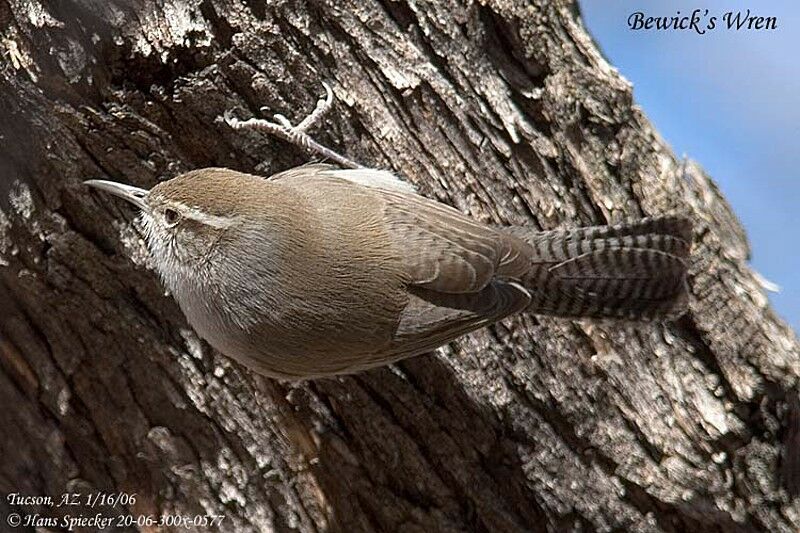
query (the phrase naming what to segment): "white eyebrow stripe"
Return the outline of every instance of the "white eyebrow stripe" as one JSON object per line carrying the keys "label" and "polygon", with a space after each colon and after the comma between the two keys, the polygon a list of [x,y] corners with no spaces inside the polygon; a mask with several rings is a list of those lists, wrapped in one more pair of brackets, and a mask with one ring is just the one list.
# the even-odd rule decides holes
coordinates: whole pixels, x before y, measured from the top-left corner
{"label": "white eyebrow stripe", "polygon": [[173,202],[176,207],[178,207],[183,216],[200,223],[219,229],[224,229],[229,227],[235,223],[238,217],[225,217],[206,213],[196,207],[191,207],[179,202]]}

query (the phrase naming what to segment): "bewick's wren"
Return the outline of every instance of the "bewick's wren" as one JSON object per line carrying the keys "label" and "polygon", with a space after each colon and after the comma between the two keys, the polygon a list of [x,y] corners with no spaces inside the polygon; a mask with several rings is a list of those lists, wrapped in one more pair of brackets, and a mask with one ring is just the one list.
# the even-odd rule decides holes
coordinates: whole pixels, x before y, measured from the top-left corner
{"label": "bewick's wren", "polygon": [[415,194],[412,186],[383,171],[366,169],[312,141],[304,130],[330,106],[332,94],[327,85],[328,97],[296,128],[279,114],[277,123],[253,119],[243,122],[228,118],[230,126],[260,128],[319,152],[352,169],[344,170],[317,164],[298,167],[267,179],[220,168],[196,170],[156,185],[149,191],[109,181],[91,180],[85,183],[123,198],[140,208],[148,246],[158,272],[196,331],[221,352],[265,375],[286,379],[300,379],[355,372],[433,350],[455,338],[527,308],[531,312],[570,317],[606,317],[630,319],[668,318],[682,313],[686,303],[686,260],[690,251],[691,223],[680,217],[651,218],[628,224],[541,232],[527,227],[493,227],[474,222],[457,210]]}
{"label": "bewick's wren", "polygon": [[690,246],[690,223],[684,219],[671,217],[642,220],[633,224],[540,232],[525,227],[495,228],[476,223],[458,211],[413,193],[408,185],[380,171],[336,169],[326,165],[305,165],[267,179],[220,168],[196,170],[159,184],[148,191],[112,182],[92,180],[88,184],[123,198],[139,207],[154,265],[196,331],[221,352],[268,376],[295,379],[354,372],[433,350],[459,336],[527,308],[532,312],[575,317],[616,317],[634,319],[668,317],[681,312],[685,302],[686,259]]}

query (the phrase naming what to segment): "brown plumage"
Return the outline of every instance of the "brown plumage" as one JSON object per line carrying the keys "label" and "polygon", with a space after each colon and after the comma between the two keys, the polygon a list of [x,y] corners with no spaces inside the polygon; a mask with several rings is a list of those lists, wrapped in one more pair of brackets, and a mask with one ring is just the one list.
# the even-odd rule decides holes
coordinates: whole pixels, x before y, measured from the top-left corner
{"label": "brown plumage", "polygon": [[266,179],[223,169],[203,169],[184,174],[146,191],[99,181],[89,183],[139,204],[156,267],[194,328],[216,348],[261,373],[280,378],[297,379],[355,372],[432,350],[464,334],[523,310],[568,317],[601,317],[635,319],[669,318],[682,312],[686,301],[686,259],[690,251],[691,227],[687,220],[675,217],[652,218],[629,224],[542,232],[526,227],[492,227],[475,222],[457,210],[415,194],[409,186],[388,174],[372,170],[339,170],[326,165],[305,165]]}

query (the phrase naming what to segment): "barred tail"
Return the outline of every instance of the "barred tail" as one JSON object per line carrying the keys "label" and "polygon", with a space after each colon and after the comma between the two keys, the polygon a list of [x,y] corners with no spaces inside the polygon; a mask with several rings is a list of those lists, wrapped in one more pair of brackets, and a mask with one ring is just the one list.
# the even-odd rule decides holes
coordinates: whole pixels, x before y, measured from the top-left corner
{"label": "barred tail", "polygon": [[691,246],[692,225],[688,219],[671,216],[648,218],[632,223],[543,232],[535,232],[523,227],[513,227],[506,230],[533,247],[532,266],[521,282],[531,293],[532,301],[528,309],[534,313],[573,317],[618,318],[636,320],[667,319],[677,317],[685,311],[688,299],[686,278],[688,258]]}

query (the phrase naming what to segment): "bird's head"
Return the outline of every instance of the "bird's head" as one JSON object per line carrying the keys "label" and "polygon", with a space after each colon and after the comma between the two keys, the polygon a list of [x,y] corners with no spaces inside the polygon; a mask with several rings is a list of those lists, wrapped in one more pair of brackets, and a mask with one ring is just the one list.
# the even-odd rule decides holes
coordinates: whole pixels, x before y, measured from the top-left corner
{"label": "bird's head", "polygon": [[123,199],[140,209],[140,219],[145,230],[147,244],[156,268],[169,286],[174,276],[184,276],[196,273],[213,261],[215,253],[231,238],[230,233],[243,221],[242,204],[248,200],[248,183],[242,183],[256,178],[224,169],[209,168],[190,172],[158,184],[149,190],[107,180],[88,180],[85,184]]}

